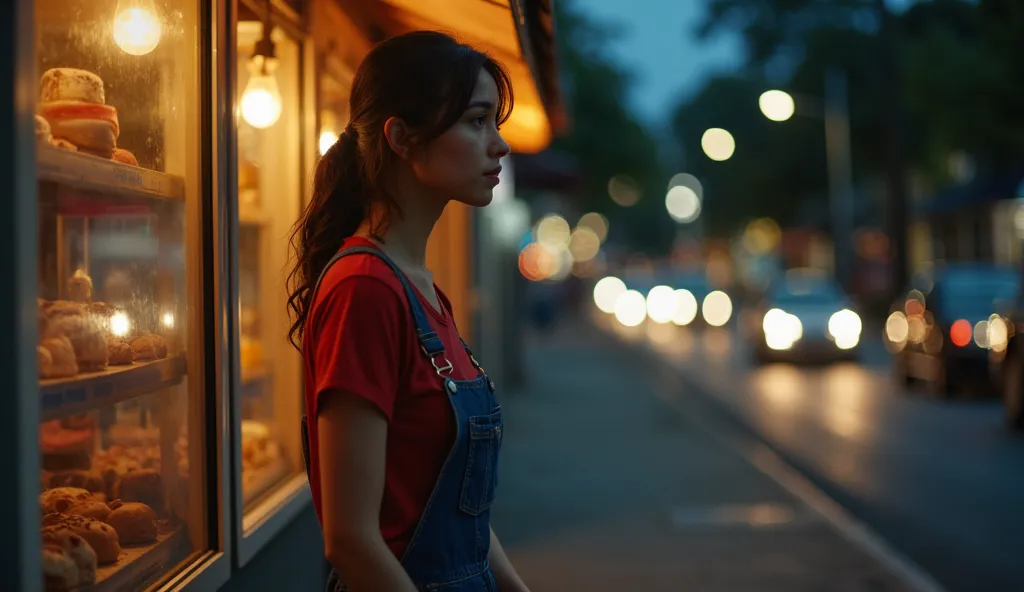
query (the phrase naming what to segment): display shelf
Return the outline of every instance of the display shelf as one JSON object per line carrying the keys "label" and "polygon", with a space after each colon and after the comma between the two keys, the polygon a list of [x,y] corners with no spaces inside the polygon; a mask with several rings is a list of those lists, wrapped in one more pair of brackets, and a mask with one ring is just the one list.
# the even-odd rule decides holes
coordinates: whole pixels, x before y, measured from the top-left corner
{"label": "display shelf", "polygon": [[51,420],[123,401],[179,384],[186,373],[186,361],[184,353],[167,358],[148,362],[139,362],[125,366],[112,366],[100,372],[82,373],[70,378],[40,380],[40,388],[42,421]]}
{"label": "display shelf", "polygon": [[159,535],[155,543],[144,545],[124,546],[115,564],[97,567],[96,584],[79,589],[83,592],[102,592],[132,589],[140,583],[162,573],[169,565],[187,551],[188,541],[184,530],[180,529],[172,533]]}
{"label": "display shelf", "polygon": [[131,197],[141,197],[171,199],[183,199],[185,195],[185,181],[179,177],[86,154],[78,153],[46,145],[38,145],[37,150],[38,178],[42,180],[68,184],[82,190],[101,192],[105,195],[115,194]]}

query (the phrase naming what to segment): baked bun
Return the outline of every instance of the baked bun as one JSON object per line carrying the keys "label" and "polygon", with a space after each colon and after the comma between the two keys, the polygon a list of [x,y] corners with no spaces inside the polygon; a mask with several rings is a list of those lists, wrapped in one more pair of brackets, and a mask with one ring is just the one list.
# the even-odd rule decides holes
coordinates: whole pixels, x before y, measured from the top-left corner
{"label": "baked bun", "polygon": [[49,484],[50,488],[56,488],[67,487],[83,489],[93,493],[106,493],[106,485],[102,477],[97,473],[93,471],[73,470],[71,471],[64,471],[53,474]]}
{"label": "baked bun", "polygon": [[53,371],[52,363],[53,364],[52,356],[49,351],[49,350],[41,346],[37,346],[37,363],[40,377],[45,377],[51,375]]}
{"label": "baked bun", "polygon": [[141,502],[155,509],[164,510],[164,498],[162,478],[159,472],[154,469],[141,469],[129,472],[121,476],[114,489],[114,497],[127,502]]}
{"label": "baked bun", "polygon": [[117,532],[109,525],[94,519],[76,515],[64,515],[57,524],[44,528],[67,528],[85,540],[92,548],[97,556],[98,563],[102,565],[116,562],[121,550]]}
{"label": "baked bun", "polygon": [[124,341],[115,338],[108,340],[109,365],[128,365],[132,363],[134,359],[134,353],[130,345]]}
{"label": "baked bun", "polygon": [[89,304],[89,312],[94,315],[105,317],[110,317],[117,311],[112,305],[102,302],[93,302]]}
{"label": "baked bun", "polygon": [[154,542],[157,538],[157,516],[153,509],[144,503],[124,502],[118,500],[111,503],[112,510],[106,522],[116,530],[122,544],[141,544]]}
{"label": "baked bun", "polygon": [[118,148],[113,151],[112,160],[125,164],[134,166],[138,166],[139,164],[135,155],[131,152],[122,148]]}
{"label": "baked bun", "polygon": [[72,590],[78,585],[79,575],[75,562],[70,558],[63,548],[57,545],[42,545],[42,569],[44,584],[44,591],[49,592],[63,592]]}
{"label": "baked bun", "polygon": [[96,583],[97,555],[90,545],[81,537],[65,526],[53,526],[42,529],[42,540],[45,545],[59,546],[75,564],[77,571],[77,586],[84,586]]}
{"label": "baked bun", "polygon": [[66,336],[72,344],[75,354],[75,358],[80,371],[94,371],[103,369],[108,364],[108,350],[102,324],[92,317],[80,314],[78,315],[63,315],[52,319],[49,330],[50,334],[57,334]]}
{"label": "baked bun", "polygon": [[67,511],[66,515],[76,515],[94,519],[105,523],[111,512],[109,505],[99,501],[91,501],[78,504]]}
{"label": "baked bun", "polygon": [[41,88],[40,103],[68,100],[99,104],[101,105],[105,103],[104,85],[102,79],[94,73],[83,70],[68,68],[53,68],[43,73],[40,83]]}
{"label": "baked bun", "polygon": [[54,147],[72,152],[77,152],[78,148],[74,144],[67,140],[62,138],[54,137],[50,139],[50,144]]}
{"label": "baked bun", "polygon": [[67,280],[67,291],[69,299],[74,302],[85,303],[91,302],[93,290],[93,281],[83,270],[79,269]]}
{"label": "baked bun", "polygon": [[167,347],[165,341],[161,336],[154,334],[146,334],[134,340],[131,345],[134,352],[136,360],[152,360],[165,358],[167,355]]}
{"label": "baked bun", "polygon": [[49,318],[52,320],[62,316],[73,315],[85,315],[88,311],[88,306],[82,303],[65,300],[52,301],[44,309]]}
{"label": "baked bun", "polygon": [[41,493],[39,497],[39,503],[44,514],[57,513],[62,513],[81,503],[89,501],[95,501],[92,493],[85,489],[73,487],[60,487],[49,489]]}
{"label": "baked bun", "polygon": [[64,336],[55,336],[43,340],[38,348],[46,350],[49,355],[48,364],[43,364],[44,358],[40,355],[40,377],[45,378],[61,378],[75,376],[79,371],[73,346],[70,340]]}
{"label": "baked bun", "polygon": [[108,121],[97,119],[68,119],[57,121],[51,121],[51,126],[55,135],[69,141],[75,145],[80,152],[110,160],[116,147],[116,127]]}

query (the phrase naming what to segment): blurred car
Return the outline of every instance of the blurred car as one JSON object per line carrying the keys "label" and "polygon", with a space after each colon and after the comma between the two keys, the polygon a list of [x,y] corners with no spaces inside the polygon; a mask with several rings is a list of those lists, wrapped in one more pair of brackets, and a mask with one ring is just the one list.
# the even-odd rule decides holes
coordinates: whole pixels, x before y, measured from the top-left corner
{"label": "blurred car", "polygon": [[625,280],[627,287],[643,294],[646,300],[648,317],[657,322],[670,322],[678,326],[700,327],[705,326],[720,327],[728,325],[734,317],[734,307],[732,299],[726,292],[713,288],[705,273],[690,271],[672,271],[643,276],[627,276]]}
{"label": "blurred car", "polygon": [[1002,395],[1007,426],[1018,430],[1024,429],[1024,290],[1018,290],[1017,296],[1005,312],[1007,325],[1010,330],[1005,351],[990,350],[990,364],[993,378],[999,386]]}
{"label": "blurred car", "polygon": [[967,381],[989,383],[992,355],[1004,355],[1013,331],[1007,319],[998,312],[1007,307],[1019,290],[1019,277],[1013,270],[986,263],[949,264],[940,268],[929,278],[921,279],[892,307],[883,332],[886,345],[894,357],[893,368],[895,380],[905,386],[916,381],[923,381],[934,395],[947,397],[954,388]]}
{"label": "blurred car", "polygon": [[850,300],[837,282],[822,273],[789,273],[771,285],[752,315],[756,359],[760,363],[775,361],[828,361],[857,358],[863,326],[860,316],[854,309]]}

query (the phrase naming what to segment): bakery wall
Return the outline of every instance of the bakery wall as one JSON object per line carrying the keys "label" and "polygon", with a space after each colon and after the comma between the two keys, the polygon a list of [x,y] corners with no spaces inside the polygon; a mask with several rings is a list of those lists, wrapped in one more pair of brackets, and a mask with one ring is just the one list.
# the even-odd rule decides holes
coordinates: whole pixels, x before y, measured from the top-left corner
{"label": "bakery wall", "polygon": [[230,581],[220,588],[218,592],[246,592],[268,590],[320,591],[325,588],[329,567],[324,557],[323,541],[316,515],[310,504],[245,566],[234,572]]}

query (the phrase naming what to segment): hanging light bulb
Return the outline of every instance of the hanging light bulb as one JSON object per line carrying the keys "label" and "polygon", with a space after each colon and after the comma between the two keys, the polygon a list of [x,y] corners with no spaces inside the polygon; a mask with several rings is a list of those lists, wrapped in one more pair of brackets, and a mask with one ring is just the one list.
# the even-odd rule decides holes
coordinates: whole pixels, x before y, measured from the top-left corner
{"label": "hanging light bulb", "polygon": [[114,18],[112,30],[115,43],[125,52],[131,55],[139,56],[147,54],[153,51],[160,42],[162,31],[162,25],[153,0],[118,0]]}
{"label": "hanging light bulb", "polygon": [[277,81],[273,73],[277,66],[277,58],[256,54],[249,63],[250,77],[241,100],[241,112],[243,117],[248,124],[259,129],[268,128],[278,120],[282,111],[282,100]]}

